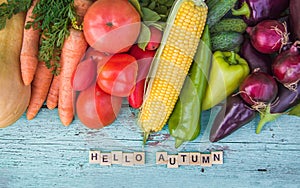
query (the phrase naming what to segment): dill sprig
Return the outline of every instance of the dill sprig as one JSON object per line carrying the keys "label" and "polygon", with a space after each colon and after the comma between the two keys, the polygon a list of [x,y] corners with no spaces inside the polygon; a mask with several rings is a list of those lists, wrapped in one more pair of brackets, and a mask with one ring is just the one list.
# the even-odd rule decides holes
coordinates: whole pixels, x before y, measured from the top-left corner
{"label": "dill sprig", "polygon": [[4,29],[6,25],[6,20],[11,18],[14,15],[21,12],[26,12],[29,8],[32,2],[32,0],[8,0],[7,3],[4,3],[0,4],[0,30]]}
{"label": "dill sprig", "polygon": [[39,60],[45,63],[48,68],[53,68],[53,73],[57,75],[60,66],[59,62],[60,56],[64,41],[69,34],[69,29],[72,25],[72,20],[77,17],[74,9],[73,0],[40,0],[36,5],[32,13],[36,15],[35,19],[31,22],[26,23],[26,28],[32,27],[34,28],[36,27],[42,31],[40,43],[39,54]]}

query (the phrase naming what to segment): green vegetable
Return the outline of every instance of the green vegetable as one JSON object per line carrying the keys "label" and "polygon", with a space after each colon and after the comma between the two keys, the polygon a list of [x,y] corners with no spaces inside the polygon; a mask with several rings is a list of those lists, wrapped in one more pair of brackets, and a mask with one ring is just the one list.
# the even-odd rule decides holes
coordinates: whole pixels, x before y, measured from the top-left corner
{"label": "green vegetable", "polygon": [[10,0],[6,2],[8,3],[1,3],[0,6],[0,30],[4,29],[6,25],[6,20],[12,18],[12,16],[18,13],[22,12],[26,12],[29,8],[31,4],[31,0]]}
{"label": "green vegetable", "polygon": [[220,0],[209,9],[207,20],[207,23],[211,29],[212,25],[213,26],[222,19],[225,15],[230,10],[234,7],[237,0]]}
{"label": "green vegetable", "polygon": [[244,21],[243,19],[237,18],[224,18],[222,19],[210,29],[211,33],[216,33],[232,31],[240,33],[244,33],[247,27],[247,25]]}
{"label": "green vegetable", "polygon": [[73,4],[73,0],[40,0],[35,7],[33,11],[33,14],[37,15],[33,22],[26,23],[26,28],[33,27],[36,23],[39,29],[43,30],[42,37],[40,43],[39,56],[39,60],[45,62],[48,68],[54,66],[54,72],[57,73],[57,68],[60,67],[59,62],[61,50],[65,39],[69,34],[69,29],[76,20],[77,16]]}
{"label": "green vegetable", "polygon": [[244,40],[244,38],[242,34],[237,32],[229,31],[231,32],[222,32],[212,35],[211,39],[212,43],[212,51],[233,51],[237,52],[239,48],[243,42]]}
{"label": "green vegetable", "polygon": [[230,52],[226,52],[216,51],[213,55],[212,66],[210,71],[210,75],[207,88],[204,99],[203,104],[203,110],[209,109],[218,104],[231,94],[238,88],[240,84],[249,73],[249,68],[248,64],[245,59],[241,58],[239,55],[232,51]]}
{"label": "green vegetable", "polygon": [[299,104],[293,107],[292,108],[287,114],[290,115],[299,116],[300,118],[300,102]]}
{"label": "green vegetable", "polygon": [[198,137],[201,128],[200,121],[201,123],[202,100],[205,93],[206,89],[212,54],[211,53],[210,35],[208,26],[206,26],[203,33],[194,61],[189,71],[189,75],[186,79],[178,101],[177,102],[168,122],[168,125],[170,133],[175,139],[175,147],[178,147],[184,142],[193,140]]}
{"label": "green vegetable", "polygon": [[209,9],[209,10],[213,8],[216,4],[219,4],[217,3],[221,0],[206,0],[206,3]]}

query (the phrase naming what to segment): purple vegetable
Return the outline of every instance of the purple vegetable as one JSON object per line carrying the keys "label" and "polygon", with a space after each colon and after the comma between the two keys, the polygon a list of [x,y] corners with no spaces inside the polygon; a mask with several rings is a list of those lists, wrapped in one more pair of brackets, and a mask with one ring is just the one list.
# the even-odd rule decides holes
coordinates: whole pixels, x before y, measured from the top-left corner
{"label": "purple vegetable", "polygon": [[262,72],[264,72],[270,74],[272,73],[271,68],[272,60],[270,56],[266,54],[263,54],[257,51],[252,45],[249,39],[247,38],[245,38],[245,39],[242,46],[240,51],[240,55],[245,59],[247,60],[250,70],[250,72],[253,72],[258,70]]}
{"label": "purple vegetable", "polygon": [[299,82],[296,87],[296,90],[292,91],[293,90],[290,90],[283,85],[279,83],[278,86],[278,93],[277,98],[271,105],[270,112],[273,113],[281,113],[286,111],[299,103],[300,103],[300,82]]}
{"label": "purple vegetable", "polygon": [[[249,26],[253,26],[255,25],[259,22],[266,19],[276,19],[280,17],[282,12],[286,10],[289,6],[289,0],[239,0],[239,9],[237,10],[232,10],[232,14],[237,16],[241,16],[242,15],[244,20]],[[294,1],[298,1],[300,0],[296,0]]]}
{"label": "purple vegetable", "polygon": [[260,121],[259,121],[256,129],[256,133],[259,134],[266,123],[270,122],[275,120],[285,112],[291,108],[295,106],[300,103],[300,85],[298,82],[296,89],[297,90],[292,91],[287,88],[281,84],[279,82],[278,87],[278,92],[277,99],[274,100],[271,104],[267,106],[266,110],[260,113]]}
{"label": "purple vegetable", "polygon": [[275,59],[272,65],[273,74],[278,81],[283,84],[288,88],[293,89],[300,79],[300,54],[298,50],[299,47],[297,42],[290,47],[290,49],[280,53]]}
{"label": "purple vegetable", "polygon": [[299,15],[300,5],[300,1],[298,0],[290,0],[290,13],[289,15],[292,34],[293,39],[296,40],[300,40],[300,22]]}
{"label": "purple vegetable", "polygon": [[288,33],[286,23],[282,23],[276,20],[272,20],[268,19],[269,20],[264,20],[260,22],[256,25],[252,27],[248,26],[246,30],[250,37],[251,43],[256,50],[262,53],[267,54],[271,54],[280,51],[284,45],[286,45],[289,41]]}
{"label": "purple vegetable", "polygon": [[211,142],[216,142],[226,137],[241,127],[248,123],[255,118],[256,112],[256,111],[251,108],[243,101],[239,95],[232,95],[228,97],[227,98],[226,102],[222,107],[222,108],[218,113],[214,120],[210,133],[210,138],[209,138]]}
{"label": "purple vegetable", "polygon": [[276,82],[274,78],[268,74],[263,72],[254,72],[248,75],[243,81],[239,87],[239,91],[242,98],[247,104],[251,105],[252,108],[259,110],[263,109],[267,105],[273,102],[276,97],[278,92],[278,87]]}

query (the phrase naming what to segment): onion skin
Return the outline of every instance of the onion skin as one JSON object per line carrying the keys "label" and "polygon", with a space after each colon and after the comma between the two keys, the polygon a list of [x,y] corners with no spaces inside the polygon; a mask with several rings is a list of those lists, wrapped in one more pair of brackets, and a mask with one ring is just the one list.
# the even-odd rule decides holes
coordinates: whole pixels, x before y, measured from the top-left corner
{"label": "onion skin", "polygon": [[243,43],[240,51],[240,55],[245,59],[247,60],[250,70],[250,72],[253,72],[258,70],[262,72],[265,72],[269,74],[272,74],[271,66],[272,62],[272,60],[270,56],[266,54],[263,54],[257,51],[252,45],[249,39],[245,37],[245,39]]}
{"label": "onion skin", "polygon": [[240,86],[239,89],[240,94],[246,103],[254,107],[262,103],[264,104],[268,104],[272,102],[276,98],[278,91],[278,87],[276,82],[274,78],[268,74],[263,72],[257,72],[251,73],[251,74],[247,76]]}
{"label": "onion skin", "polygon": [[287,29],[284,24],[276,20],[265,20],[260,22],[256,25],[252,27],[247,27],[246,31],[249,35],[250,37],[251,43],[255,49],[261,53],[268,54],[272,54],[276,52],[279,52],[283,45],[284,46],[288,41]]}
{"label": "onion skin", "polygon": [[272,65],[273,74],[280,83],[288,85],[292,85],[300,80],[300,54],[298,51],[298,47],[294,44],[290,49],[283,52],[278,55],[275,59]]}

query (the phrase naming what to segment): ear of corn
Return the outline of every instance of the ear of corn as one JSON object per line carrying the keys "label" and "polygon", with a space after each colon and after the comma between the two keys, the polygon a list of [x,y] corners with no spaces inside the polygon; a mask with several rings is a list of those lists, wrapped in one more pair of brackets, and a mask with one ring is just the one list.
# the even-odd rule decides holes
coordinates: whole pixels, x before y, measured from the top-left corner
{"label": "ear of corn", "polygon": [[145,98],[139,115],[138,122],[144,132],[144,143],[145,143],[150,132],[156,132],[161,130],[166,123],[173,109],[178,98],[185,79],[189,70],[205,25],[207,16],[208,9],[203,0],[177,0],[174,4],[168,18],[167,23],[160,46],[155,56],[147,79],[148,85],[146,89]]}

